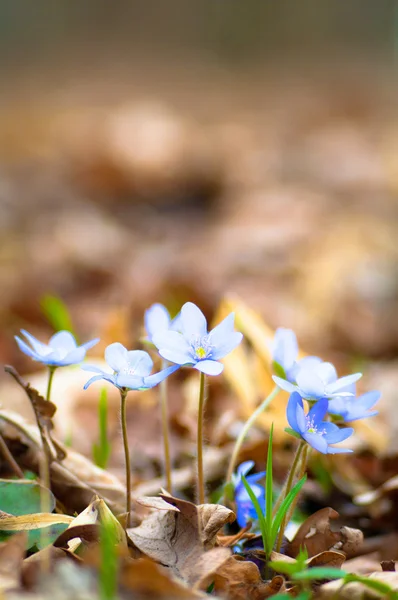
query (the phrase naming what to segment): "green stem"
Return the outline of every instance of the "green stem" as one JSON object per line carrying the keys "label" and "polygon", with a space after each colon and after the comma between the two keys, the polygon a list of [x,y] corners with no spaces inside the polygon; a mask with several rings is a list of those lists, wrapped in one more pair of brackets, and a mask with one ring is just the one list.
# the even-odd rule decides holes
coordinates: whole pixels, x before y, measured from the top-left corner
{"label": "green stem", "polygon": [[266,409],[274,398],[276,397],[280,390],[277,385],[271,392],[252,414],[246,422],[236,441],[229,464],[226,481],[228,484],[232,479],[234,470],[241,448],[250,429],[254,425],[258,418]]}
{"label": "green stem", "polygon": [[[301,463],[299,473],[297,479],[299,480],[303,478],[306,472],[308,460],[311,450],[310,446],[306,443],[301,459]],[[290,506],[281,525],[280,531],[282,531],[282,536],[287,525],[291,519],[297,504],[299,496],[299,494],[297,494]]]}
{"label": "green stem", "polygon": [[205,498],[204,474],[203,465],[203,424],[204,416],[205,394],[205,375],[201,371],[200,376],[200,382],[199,399],[198,416],[197,439],[197,460],[198,482],[198,500],[199,504],[205,504]]}
{"label": "green stem", "polygon": [[[170,443],[168,410],[167,397],[167,378],[160,383],[160,395],[161,413],[162,427],[164,451],[164,461],[166,484],[166,490],[172,495],[172,486],[171,463]],[[167,367],[167,361],[163,361],[162,369]]]}
{"label": "green stem", "polygon": [[[297,449],[293,462],[292,466],[290,470],[285,484],[281,492],[277,502],[274,508],[274,514],[275,514],[280,505],[287,496],[293,487],[301,457],[304,449],[307,445],[306,441],[301,441]],[[280,527],[276,545],[276,551],[279,552],[282,544],[286,522],[286,515],[282,522]]]}
{"label": "green stem", "polygon": [[126,528],[130,528],[131,508],[131,471],[130,456],[128,442],[127,432],[126,409],[126,399],[128,391],[129,390],[123,389],[120,390],[121,402],[121,423],[123,440],[125,459],[126,485],[126,510],[127,514],[126,523]]}
{"label": "green stem", "polygon": [[50,401],[53,378],[56,368],[55,366],[49,366],[49,375],[47,389],[46,396],[46,400],[49,401]]}

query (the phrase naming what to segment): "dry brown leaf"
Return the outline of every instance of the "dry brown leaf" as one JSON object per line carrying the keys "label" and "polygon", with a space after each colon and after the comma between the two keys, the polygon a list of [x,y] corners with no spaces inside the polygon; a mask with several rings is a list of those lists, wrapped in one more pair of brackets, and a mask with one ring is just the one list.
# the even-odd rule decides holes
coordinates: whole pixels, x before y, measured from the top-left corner
{"label": "dry brown leaf", "polygon": [[306,519],[297,532],[293,540],[287,544],[285,551],[287,555],[294,557],[298,554],[301,548],[306,548],[309,558],[327,550],[335,549],[351,556],[357,552],[363,540],[363,533],[359,530],[344,527],[338,532],[333,532],[330,527],[330,519],[335,519],[339,516],[337,512],[331,508],[327,507],[318,511]]}
{"label": "dry brown leaf", "polygon": [[250,561],[246,561],[236,556],[231,556],[217,571],[214,578],[214,590],[216,594],[225,595],[230,600],[262,600],[285,590],[285,585],[284,578],[280,576],[276,576],[269,582],[264,582],[261,578],[260,572],[256,564]]}
{"label": "dry brown leaf", "polygon": [[[380,598],[386,598],[386,595],[370,589],[363,584],[358,582],[352,582],[342,586],[342,580],[335,580],[322,585],[318,590],[318,596],[319,600],[325,600],[338,598],[340,600],[368,600]],[[393,595],[390,595],[391,600],[398,598],[398,572],[376,572],[370,574],[368,579],[373,580],[387,584],[393,591]]]}
{"label": "dry brown leaf", "polygon": [[[235,520],[235,516],[232,511],[220,505],[202,505],[198,507],[192,503],[162,494],[160,503],[158,498],[144,498],[142,502],[146,506],[150,506],[154,509],[142,522],[139,527],[129,529],[127,533],[129,538],[138,549],[152,559],[171,568],[174,574],[185,580],[190,584],[198,587],[204,585],[208,578],[230,555],[230,551],[226,548],[214,548],[217,538],[217,534],[224,525]],[[164,503],[170,503],[170,510],[165,510]]]}
{"label": "dry brown leaf", "polygon": [[19,587],[21,582],[22,566],[25,555],[26,543],[26,533],[21,532],[14,535],[8,540],[0,544],[0,592],[4,592]]}

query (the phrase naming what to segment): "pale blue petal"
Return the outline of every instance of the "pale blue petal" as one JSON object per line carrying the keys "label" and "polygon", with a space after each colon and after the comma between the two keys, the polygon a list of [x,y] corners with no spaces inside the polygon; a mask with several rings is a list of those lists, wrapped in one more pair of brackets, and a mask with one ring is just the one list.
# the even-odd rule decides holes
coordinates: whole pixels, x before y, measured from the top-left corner
{"label": "pale blue petal", "polygon": [[127,351],[126,364],[123,370],[123,374],[132,375],[140,377],[144,377],[148,376],[151,372],[153,368],[153,362],[150,356],[147,352],[140,350]]}
{"label": "pale blue petal", "polygon": [[297,358],[299,350],[296,336],[293,330],[284,328],[277,328],[272,346],[272,357],[274,361],[284,368],[285,371],[292,367]]}
{"label": "pale blue petal", "polygon": [[100,340],[100,338],[96,338],[94,339],[89,341],[83,344],[82,345],[81,347],[85,348],[86,351],[90,349],[96,345]]}
{"label": "pale blue petal", "polygon": [[343,377],[332,383],[327,386],[327,390],[328,394],[332,394],[336,392],[340,391],[353,383],[357,381],[362,377],[362,373],[357,373]]}
{"label": "pale blue petal", "polygon": [[329,434],[329,432],[324,436],[328,444],[335,444],[343,441],[349,437],[353,434],[354,430],[353,428],[345,428],[341,429],[337,428],[338,431],[330,432]]}
{"label": "pale blue petal", "polygon": [[180,366],[187,365],[193,365],[195,362],[195,360],[190,353],[185,353],[181,351],[178,351],[170,349],[159,349],[159,353],[161,357]]}
{"label": "pale blue petal", "polygon": [[306,442],[316,450],[324,454],[328,454],[328,445],[326,441],[323,436],[315,433],[306,433],[302,436]]}
{"label": "pale blue petal", "polygon": [[328,410],[328,401],[326,398],[322,398],[314,404],[314,405],[310,410],[308,414],[309,420],[314,423],[315,426],[318,426],[319,423],[322,422]]}
{"label": "pale blue petal", "polygon": [[194,366],[194,368],[202,372],[207,375],[215,376],[220,375],[224,368],[223,364],[216,361],[210,360],[203,360],[198,362]]}
{"label": "pale blue petal", "polygon": [[170,324],[170,315],[165,306],[159,303],[154,303],[150,308],[146,310],[144,318],[146,333],[151,341],[156,332],[167,330]]}
{"label": "pale blue petal", "polygon": [[329,384],[335,382],[337,379],[337,372],[333,364],[329,362],[323,362],[317,365],[315,370],[316,374],[320,377],[325,384]]}
{"label": "pale blue petal", "polygon": [[111,383],[116,386],[116,383],[115,376],[107,373],[103,373],[102,375],[96,375],[94,376],[85,384],[84,389],[87,389],[93,382],[104,379],[105,380]]}
{"label": "pale blue petal", "polygon": [[321,358],[316,356],[306,356],[298,361],[297,365],[298,365],[300,369],[310,369],[314,370],[323,362]]}
{"label": "pale blue petal", "polygon": [[176,351],[180,353],[188,353],[192,352],[192,348],[181,333],[175,331],[167,330],[168,331],[159,332],[154,335],[152,341],[156,347],[160,350],[171,350]]}
{"label": "pale blue petal", "polygon": [[218,360],[224,357],[235,349],[241,342],[243,338],[243,334],[239,332],[232,332],[224,339],[224,343],[217,346],[212,349],[211,356],[214,360]]}
{"label": "pale blue petal", "polygon": [[277,386],[284,390],[285,391],[292,393],[298,390],[297,386],[281,378],[276,376],[272,376],[273,381],[277,384]]}
{"label": "pale blue petal", "polygon": [[192,337],[204,337],[207,333],[207,324],[206,319],[202,312],[195,304],[189,302],[184,304],[181,310],[181,319],[183,330],[184,335],[188,340]]}
{"label": "pale blue petal", "polygon": [[42,359],[42,356],[37,353],[33,350],[21,339],[17,336],[14,336],[17,343],[21,351],[30,357],[34,360],[39,361]]}
{"label": "pale blue petal", "polygon": [[177,370],[179,369],[180,365],[173,365],[164,369],[159,372],[144,378],[144,383],[146,388],[151,388],[157,385],[166,378]]}
{"label": "pale blue petal", "polygon": [[[296,408],[296,419],[299,433],[302,434],[308,429],[308,426],[305,414],[302,403],[302,401],[299,403],[297,403]],[[300,399],[301,401],[301,396]]]}
{"label": "pale blue petal", "polygon": [[116,385],[120,388],[127,388],[131,390],[136,390],[141,389],[146,387],[145,385],[144,378],[140,376],[124,374],[122,373],[115,376]]}
{"label": "pale blue petal", "polygon": [[105,360],[112,370],[118,372],[126,366],[127,356],[128,352],[126,348],[120,343],[116,342],[111,344],[106,348],[105,353]]}
{"label": "pale blue petal", "polygon": [[242,463],[238,466],[236,473],[240,483],[241,477],[242,475],[246,476],[254,466],[255,465],[254,461],[250,460]]}
{"label": "pale blue petal", "polygon": [[181,313],[178,313],[171,322],[169,326],[169,329],[180,333],[182,332],[182,328]]}
{"label": "pale blue petal", "polygon": [[359,405],[364,409],[369,409],[375,405],[381,397],[381,393],[377,391],[370,391],[365,393],[356,399],[352,401],[352,406]]}
{"label": "pale blue petal", "polygon": [[349,400],[347,398],[339,396],[337,396],[329,400],[328,408],[328,412],[332,414],[343,415],[345,414],[348,408],[348,404]]}
{"label": "pale blue petal", "polygon": [[355,408],[349,408],[348,410],[343,416],[345,422],[350,422],[361,419],[370,417],[375,416],[380,412],[376,410],[372,411],[362,409],[354,407]]}
{"label": "pale blue petal", "polygon": [[303,405],[302,400],[298,392],[293,392],[290,396],[288,401],[287,408],[287,414],[286,412],[288,422],[291,428],[296,432],[301,433],[304,429],[300,430],[298,424],[296,416],[296,410],[299,404],[303,410]]}
{"label": "pale blue petal", "polygon": [[306,368],[299,371],[297,378],[297,384],[302,395],[304,397],[307,399],[319,399],[325,396],[325,386],[321,378],[313,372]]}
{"label": "pale blue petal", "polygon": [[65,356],[55,361],[60,366],[66,366],[79,363],[83,361],[85,357],[86,353],[85,348],[81,347],[80,348],[76,348],[70,352]]}
{"label": "pale blue petal", "polygon": [[38,355],[43,356],[50,353],[51,352],[51,348],[47,345],[41,342],[27,331],[22,329],[21,332],[31,345],[33,349]]}
{"label": "pale blue petal", "polygon": [[77,348],[77,345],[74,336],[68,331],[59,331],[50,338],[49,345],[51,349],[63,351],[64,353],[71,352]]}
{"label": "pale blue petal", "polygon": [[211,331],[209,334],[209,343],[214,346],[218,347],[224,344],[226,339],[233,333],[234,329],[234,313],[231,313],[222,321],[215,327]]}
{"label": "pale blue petal", "polygon": [[266,474],[266,470],[262,472],[257,473],[250,475],[249,474],[246,478],[248,483],[253,487],[256,482],[257,482],[264,478]]}
{"label": "pale blue petal", "polygon": [[103,373],[106,372],[102,369],[96,366],[88,364],[82,364],[81,367],[82,370],[90,372],[99,373]]}

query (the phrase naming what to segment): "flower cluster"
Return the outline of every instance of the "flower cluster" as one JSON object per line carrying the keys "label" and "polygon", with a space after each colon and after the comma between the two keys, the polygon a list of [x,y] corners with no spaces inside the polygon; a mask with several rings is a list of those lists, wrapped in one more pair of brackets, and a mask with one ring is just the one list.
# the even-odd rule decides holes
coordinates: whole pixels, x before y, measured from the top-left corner
{"label": "flower cluster", "polygon": [[[304,440],[315,449],[325,454],[332,454],[352,451],[345,448],[335,448],[333,445],[346,440],[353,432],[352,428],[341,429],[334,423],[325,419],[330,415],[343,421],[348,422],[376,415],[378,411],[370,410],[380,398],[379,392],[372,391],[356,397],[356,383],[362,376],[361,372],[339,378],[335,368],[331,363],[322,361],[320,357],[310,356],[299,359],[298,343],[293,330],[280,328],[276,332],[271,348],[275,374],[272,379],[280,388],[290,393],[287,409],[287,419],[291,428],[291,432]],[[307,400],[311,407],[308,413],[305,412],[303,400]]]}

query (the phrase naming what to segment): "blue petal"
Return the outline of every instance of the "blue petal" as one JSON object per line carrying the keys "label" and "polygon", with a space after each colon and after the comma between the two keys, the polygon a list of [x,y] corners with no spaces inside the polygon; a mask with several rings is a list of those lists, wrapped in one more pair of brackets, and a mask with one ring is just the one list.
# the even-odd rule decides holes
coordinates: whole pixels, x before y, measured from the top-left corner
{"label": "blue petal", "polygon": [[189,339],[194,336],[204,337],[207,333],[207,324],[206,319],[202,312],[195,304],[189,302],[184,304],[181,310],[181,319],[183,330],[184,336]]}
{"label": "blue petal", "polygon": [[335,368],[333,364],[329,362],[322,362],[317,366],[315,370],[316,374],[320,377],[325,384],[329,384],[335,382],[337,379],[337,373]]}
{"label": "blue petal", "polygon": [[151,372],[153,368],[153,362],[150,356],[147,352],[140,350],[127,351],[126,364],[124,369],[128,369],[128,372],[123,374],[133,375],[139,377],[144,377],[148,376]]}
{"label": "blue petal", "polygon": [[77,348],[77,345],[74,336],[68,331],[59,331],[50,338],[49,345],[52,349],[59,350],[66,352],[71,352]]}
{"label": "blue petal", "polygon": [[241,463],[238,467],[236,473],[239,480],[240,481],[242,475],[246,476],[254,466],[255,462],[251,460]]}
{"label": "blue petal", "polygon": [[96,366],[88,364],[82,364],[81,367],[82,370],[90,372],[100,373],[104,373],[104,370]]}
{"label": "blue petal", "polygon": [[265,477],[266,473],[266,471],[262,471],[262,472],[251,474],[253,475],[248,475],[246,478],[248,483],[252,486]]}
{"label": "blue petal", "polygon": [[277,386],[286,391],[290,393],[297,391],[297,386],[286,380],[276,376],[272,376],[273,381],[277,384]]}
{"label": "blue petal", "polygon": [[307,431],[308,427],[307,421],[305,415],[304,408],[303,410],[302,402],[300,405],[299,402],[296,406],[296,419],[299,433],[302,434],[306,431]]}
{"label": "blue petal", "polygon": [[235,349],[241,342],[243,338],[243,334],[238,332],[231,332],[226,338],[223,343],[213,348],[211,355],[214,360],[218,360],[224,357]]}
{"label": "blue petal", "polygon": [[220,375],[224,368],[223,364],[216,361],[206,359],[195,363],[194,368],[202,372],[207,375],[215,376]]}
{"label": "blue petal", "polygon": [[35,337],[25,330],[22,329],[21,332],[31,345],[35,353],[36,353],[41,356],[45,356],[47,354],[51,352],[51,348],[47,345],[41,342],[35,338]]}
{"label": "blue petal", "polygon": [[37,361],[41,361],[42,357],[42,356],[35,352],[21,339],[17,336],[15,336],[15,339],[21,351],[33,359]]}
{"label": "blue petal", "polygon": [[220,346],[225,343],[225,339],[229,337],[233,333],[234,329],[234,313],[231,313],[222,321],[215,327],[211,331],[209,334],[209,343],[214,346]]}
{"label": "blue petal", "polygon": [[350,449],[329,447],[328,448],[328,454],[337,454],[348,453],[352,453],[353,451],[354,450]]}
{"label": "blue petal", "polygon": [[344,416],[347,411],[349,399],[340,396],[336,396],[330,400],[329,399],[328,410],[329,413]]}
{"label": "blue petal", "polygon": [[155,333],[163,330],[167,330],[170,325],[170,315],[165,306],[159,303],[154,303],[150,308],[145,311],[144,321],[147,334],[151,341]]}
{"label": "blue petal", "polygon": [[328,410],[328,400],[325,398],[323,398],[316,402],[316,403],[311,409],[308,414],[309,420],[313,422],[315,426],[318,426],[320,422],[322,422]]}
{"label": "blue petal", "polygon": [[303,397],[307,399],[319,399],[325,396],[325,386],[321,378],[315,373],[306,368],[299,371],[297,378],[297,384],[301,392]]}
{"label": "blue petal", "polygon": [[328,445],[326,439],[322,435],[315,433],[307,433],[302,436],[308,444],[318,451],[324,454],[328,454]]}
{"label": "blue petal", "polygon": [[303,429],[300,430],[297,420],[296,415],[297,406],[301,406],[303,410],[303,403],[300,394],[297,392],[293,392],[290,396],[288,401],[287,408],[287,419],[289,424],[292,429],[298,433],[302,433]]}
{"label": "blue petal", "polygon": [[272,357],[274,361],[284,368],[285,371],[292,367],[297,358],[299,350],[296,336],[292,329],[278,328],[275,333],[272,351]]}
{"label": "blue petal", "polygon": [[357,381],[362,377],[362,373],[357,373],[343,377],[332,383],[327,386],[327,390],[328,394],[337,392]]}
{"label": "blue petal", "polygon": [[144,378],[144,383],[147,388],[151,388],[157,385],[166,378],[177,370],[179,369],[180,365],[173,365],[166,368],[157,373]]}
{"label": "blue petal", "polygon": [[175,331],[167,330],[168,331],[159,332],[154,335],[152,340],[155,346],[160,350],[170,350],[186,354],[191,353],[191,347],[181,333]]}
{"label": "blue petal", "polygon": [[181,315],[182,314],[178,313],[171,322],[169,326],[169,329],[180,333],[182,332],[182,328]]}
{"label": "blue petal", "polygon": [[370,391],[366,393],[357,398],[357,400],[353,400],[352,402],[352,406],[359,405],[364,409],[369,409],[374,406],[381,396],[381,393],[377,391]]}
{"label": "blue petal", "polygon": [[349,437],[353,434],[354,430],[353,428],[349,428],[339,429],[337,426],[337,432],[336,430],[328,432],[324,436],[328,444],[333,444],[338,443],[343,441]]}
{"label": "blue petal", "polygon": [[126,348],[120,343],[116,342],[111,344],[106,348],[105,353],[105,360],[112,370],[118,372],[126,366],[128,352]]}

